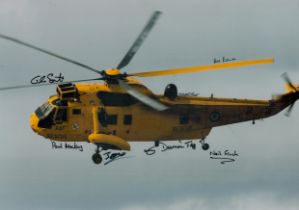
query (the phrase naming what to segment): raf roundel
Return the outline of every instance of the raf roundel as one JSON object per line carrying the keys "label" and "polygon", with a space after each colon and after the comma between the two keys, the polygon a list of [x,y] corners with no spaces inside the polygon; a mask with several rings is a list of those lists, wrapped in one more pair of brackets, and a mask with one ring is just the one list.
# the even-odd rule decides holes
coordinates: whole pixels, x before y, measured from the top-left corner
{"label": "raf roundel", "polygon": [[214,122],[218,122],[220,120],[221,116],[219,112],[218,111],[214,111],[210,113],[209,117],[210,121]]}

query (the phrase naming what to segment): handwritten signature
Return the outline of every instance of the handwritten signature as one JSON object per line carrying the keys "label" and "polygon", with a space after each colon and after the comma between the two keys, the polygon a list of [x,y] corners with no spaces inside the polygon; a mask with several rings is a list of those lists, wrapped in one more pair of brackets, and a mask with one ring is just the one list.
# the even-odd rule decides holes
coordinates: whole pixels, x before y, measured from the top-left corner
{"label": "handwritten signature", "polygon": [[106,165],[114,161],[119,160],[125,158],[129,158],[129,157],[124,155],[126,155],[126,152],[118,152],[114,153],[109,151],[102,154],[105,156],[104,159],[105,163],[104,161],[104,165]]}
{"label": "handwritten signature", "polygon": [[157,150],[163,152],[176,149],[186,149],[184,148],[192,149],[196,150],[196,144],[191,141],[186,141],[188,142],[183,143],[180,141],[179,140],[179,144],[173,145],[169,145],[163,142],[160,142],[158,146],[155,146],[155,145],[147,149],[144,149],[145,154],[148,155],[152,155],[156,154]]}
{"label": "handwritten signature", "polygon": [[199,93],[193,92],[183,92],[178,94],[180,96],[199,96]]}
{"label": "handwritten signature", "polygon": [[61,74],[63,73],[59,73],[59,75],[55,75],[52,73],[50,73],[46,75],[38,75],[31,79],[31,84],[35,84],[48,83],[59,83],[63,82],[64,78],[65,77]]}
{"label": "handwritten signature", "polygon": [[214,64],[219,63],[223,63],[238,60],[235,58],[231,58],[223,57],[221,58],[214,58],[213,61]]}
{"label": "handwritten signature", "polygon": [[230,162],[234,162],[236,160],[235,157],[239,156],[237,152],[236,151],[235,149],[233,152],[231,152],[228,150],[221,151],[217,151],[213,150],[214,151],[210,151],[210,159],[222,160],[219,162],[222,164],[224,164]]}
{"label": "handwritten signature", "polygon": [[[167,144],[163,142],[160,142],[157,146],[155,145],[150,147],[146,149],[144,149],[144,153],[147,155],[151,155],[158,154],[158,152],[163,152],[175,150],[189,149],[196,150],[196,145],[197,144],[192,141],[188,141],[184,142],[180,141],[176,144]],[[232,153],[230,150],[226,150],[220,151],[213,150],[209,152],[210,158],[210,159],[219,160],[221,164],[223,164],[231,162],[235,162],[237,157],[239,157],[239,155],[235,149]],[[129,155],[128,157],[126,152],[114,152],[108,151],[104,153],[103,152],[104,165],[107,165],[115,161],[126,158],[130,158],[130,157]],[[71,143],[58,143],[54,141],[51,141],[52,147],[52,149],[68,149],[77,150],[83,152],[83,146],[79,145],[75,142]]]}
{"label": "handwritten signature", "polygon": [[81,145],[79,145],[74,142],[73,144],[69,143],[59,143],[52,141],[51,140],[52,145],[52,149],[69,149],[78,150],[82,152],[83,152],[83,146]]}

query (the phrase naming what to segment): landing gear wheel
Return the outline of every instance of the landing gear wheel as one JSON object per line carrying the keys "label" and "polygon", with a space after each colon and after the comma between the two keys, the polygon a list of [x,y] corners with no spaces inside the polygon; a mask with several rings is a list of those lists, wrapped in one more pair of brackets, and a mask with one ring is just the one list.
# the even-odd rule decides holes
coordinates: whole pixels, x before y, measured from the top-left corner
{"label": "landing gear wheel", "polygon": [[96,153],[92,155],[92,159],[95,164],[100,164],[102,162],[102,158],[100,154]]}
{"label": "landing gear wheel", "polygon": [[209,149],[209,144],[205,143],[202,144],[202,149],[205,151]]}

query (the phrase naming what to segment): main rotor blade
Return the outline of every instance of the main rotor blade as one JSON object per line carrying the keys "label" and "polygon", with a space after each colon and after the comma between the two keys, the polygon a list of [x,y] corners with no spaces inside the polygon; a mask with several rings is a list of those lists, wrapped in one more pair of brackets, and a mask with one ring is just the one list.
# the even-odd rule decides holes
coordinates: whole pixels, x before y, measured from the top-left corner
{"label": "main rotor blade", "polygon": [[154,109],[158,111],[163,111],[167,109],[169,108],[165,105],[156,100],[155,100],[144,94],[138,91],[125,82],[121,80],[118,80],[120,87],[125,90],[132,96],[141,102]]}
{"label": "main rotor blade", "polygon": [[264,58],[266,59],[248,60],[243,60],[230,62],[213,64],[209,65],[200,66],[188,67],[184,68],[172,69],[157,71],[142,72],[138,73],[128,74],[128,76],[151,77],[154,76],[163,76],[179,74],[190,73],[196,72],[209,71],[218,70],[226,68],[241,67],[255,65],[265,64],[269,64],[274,63],[274,59],[272,58]]}
{"label": "main rotor blade", "polygon": [[82,82],[98,80],[103,80],[103,78],[96,78],[94,79],[87,79],[77,80],[69,81],[58,83],[49,83],[41,84],[25,85],[13,86],[5,87],[1,87],[0,90],[1,91],[5,90],[18,89],[34,87],[46,86],[53,85],[59,85],[69,83],[73,83]]}
{"label": "main rotor blade", "polygon": [[2,38],[13,42],[30,48],[44,53],[50,55],[68,62],[74,64],[92,71],[98,73],[100,73],[101,72],[91,67],[79,62],[73,60],[59,55],[49,51],[43,49],[38,47],[24,42],[20,40],[16,39],[15,38],[0,34],[0,38]]}
{"label": "main rotor blade", "polygon": [[117,69],[120,69],[126,66],[131,60],[138,50],[145,39],[148,35],[150,31],[153,27],[161,14],[161,12],[159,11],[155,11],[152,15],[148,22],[133,44],[124,57],[120,63],[118,64]]}

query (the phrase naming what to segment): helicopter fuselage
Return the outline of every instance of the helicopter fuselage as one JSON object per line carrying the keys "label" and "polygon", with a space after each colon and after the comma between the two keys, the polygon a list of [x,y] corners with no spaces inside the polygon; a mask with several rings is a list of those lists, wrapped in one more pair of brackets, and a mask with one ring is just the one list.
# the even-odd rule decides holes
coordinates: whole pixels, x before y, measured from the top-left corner
{"label": "helicopter fuselage", "polygon": [[[178,96],[174,99],[170,99],[162,95],[155,95],[143,85],[133,80],[128,82],[136,89],[168,106],[169,109],[162,111],[157,111],[141,103],[128,94],[122,91],[117,84],[76,84],[75,89],[76,97],[70,97],[65,101],[62,93],[58,91],[58,95],[51,96],[45,104],[37,109],[37,111],[31,115],[30,124],[34,131],[48,139],[58,141],[81,141],[90,142],[90,134],[103,134],[107,136],[116,136],[126,141],[162,141],[173,140],[204,139],[213,127],[246,121],[253,121],[271,116],[279,112],[298,99],[288,93],[278,99],[266,100],[253,100],[245,99],[223,98],[188,96]],[[44,108],[47,116],[41,115]]]}

